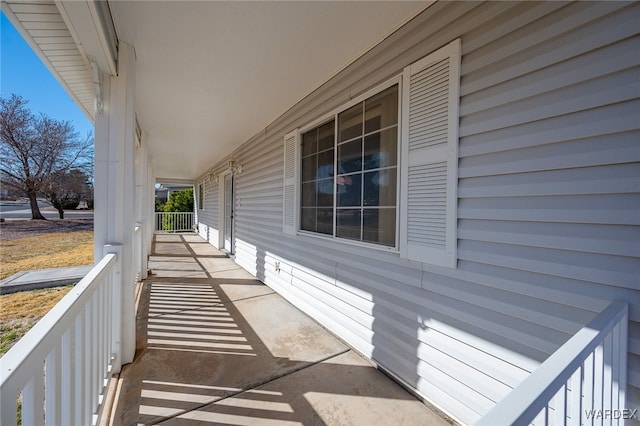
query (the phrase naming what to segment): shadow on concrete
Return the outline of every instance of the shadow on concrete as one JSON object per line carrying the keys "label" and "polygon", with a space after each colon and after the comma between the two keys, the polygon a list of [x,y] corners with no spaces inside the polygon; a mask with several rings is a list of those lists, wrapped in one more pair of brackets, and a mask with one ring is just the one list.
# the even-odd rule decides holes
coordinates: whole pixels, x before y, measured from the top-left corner
{"label": "shadow on concrete", "polygon": [[149,424],[317,424],[447,424],[422,404],[323,328],[208,244],[180,236],[157,236],[150,261],[154,274],[144,284],[138,309],[137,326],[137,352],[134,362],[124,367],[113,420],[115,425]]}

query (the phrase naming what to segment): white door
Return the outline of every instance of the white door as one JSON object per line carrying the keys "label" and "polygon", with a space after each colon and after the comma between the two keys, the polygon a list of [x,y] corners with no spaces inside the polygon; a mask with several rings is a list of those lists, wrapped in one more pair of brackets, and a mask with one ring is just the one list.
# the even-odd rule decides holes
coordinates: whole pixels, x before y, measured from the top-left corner
{"label": "white door", "polygon": [[224,176],[224,249],[233,254],[233,229],[234,207],[234,199],[233,176],[231,173]]}

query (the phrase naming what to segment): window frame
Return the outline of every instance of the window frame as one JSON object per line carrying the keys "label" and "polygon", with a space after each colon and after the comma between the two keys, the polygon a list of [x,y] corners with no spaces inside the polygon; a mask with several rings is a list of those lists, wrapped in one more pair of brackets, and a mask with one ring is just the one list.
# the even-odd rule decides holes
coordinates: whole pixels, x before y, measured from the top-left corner
{"label": "window frame", "polygon": [[201,181],[198,185],[198,201],[197,199],[198,206],[198,210],[203,211],[205,210],[205,204],[204,200],[205,194],[205,183]]}
{"label": "window frame", "polygon": [[336,236],[337,192],[335,188],[337,173],[334,173],[333,192],[333,234],[325,234],[301,229],[301,217],[302,199],[301,195],[302,187],[302,176],[300,172],[301,168],[302,154],[297,156],[296,161],[299,172],[296,177],[298,188],[297,202],[295,207],[296,223],[296,235],[306,236],[327,241],[337,241],[341,243],[388,252],[400,253],[400,214],[401,174],[400,170],[402,158],[401,153],[402,136],[403,74],[400,73],[368,90],[304,126],[297,129],[298,138],[297,143],[297,149],[301,152],[302,137],[305,133],[324,125],[334,120],[334,170],[338,168],[337,161],[338,157],[337,150],[339,145],[337,141],[338,135],[339,114],[395,85],[398,86],[397,129],[397,162],[396,166],[395,239],[394,247],[372,242],[355,240]]}

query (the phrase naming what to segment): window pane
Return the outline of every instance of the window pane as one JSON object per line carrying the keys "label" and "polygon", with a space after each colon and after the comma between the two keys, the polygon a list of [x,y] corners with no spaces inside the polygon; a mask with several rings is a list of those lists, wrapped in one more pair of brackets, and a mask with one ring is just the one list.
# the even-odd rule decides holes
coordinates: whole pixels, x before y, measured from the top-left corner
{"label": "window pane", "polygon": [[362,170],[362,139],[358,139],[338,146],[338,157],[337,161],[338,167],[338,171],[340,174],[354,172]]}
{"label": "window pane", "polygon": [[333,234],[333,208],[317,208],[317,232],[325,234]]}
{"label": "window pane", "polygon": [[396,204],[396,188],[397,172],[395,166],[394,168],[372,172],[364,173],[364,195],[363,206],[387,206],[394,207]]}
{"label": "window pane", "polygon": [[365,101],[365,133],[367,133],[396,124],[398,120],[398,86],[396,85],[370,98]]}
{"label": "window pane", "polygon": [[333,178],[320,180],[316,182],[317,198],[317,205],[319,206],[332,207],[334,198],[333,193]]}
{"label": "window pane", "polygon": [[316,232],[316,208],[301,208],[301,229]]}
{"label": "window pane", "polygon": [[333,201],[333,178],[329,178],[331,179],[321,179],[315,182],[316,184],[316,189],[318,192],[318,196],[323,195],[321,196],[325,196],[328,195]]}
{"label": "window pane", "polygon": [[319,153],[318,156],[318,169],[325,168],[321,177],[319,174],[318,179],[329,177],[333,177],[334,157],[334,150],[332,149]]}
{"label": "window pane", "polygon": [[371,242],[378,243],[390,246],[395,246],[396,216],[396,208],[391,208],[389,209],[363,209],[363,240]]}
{"label": "window pane", "polygon": [[317,169],[316,162],[317,164],[317,155],[312,155],[302,159],[302,181],[310,181],[316,179]]}
{"label": "window pane", "polygon": [[364,170],[393,166],[397,165],[397,126],[379,133],[375,133],[366,137],[364,141]]}
{"label": "window pane", "polygon": [[316,183],[312,181],[313,182],[303,183],[302,186],[302,207],[316,207]]}
{"label": "window pane", "polygon": [[334,137],[335,123],[332,119],[332,121],[322,126],[318,130],[318,151],[324,151],[322,150],[333,148],[334,144]]}
{"label": "window pane", "polygon": [[338,130],[339,138],[338,142],[346,141],[355,137],[362,135],[362,102],[338,115]]}
{"label": "window pane", "polygon": [[361,209],[339,209],[336,211],[337,217],[336,236],[344,238],[360,240],[361,238]]}
{"label": "window pane", "polygon": [[302,136],[302,156],[306,156],[317,152],[317,129],[312,130],[306,133]]}
{"label": "window pane", "polygon": [[337,205],[341,207],[350,206],[361,206],[361,174],[354,174],[352,175],[338,176],[336,180],[337,192]]}

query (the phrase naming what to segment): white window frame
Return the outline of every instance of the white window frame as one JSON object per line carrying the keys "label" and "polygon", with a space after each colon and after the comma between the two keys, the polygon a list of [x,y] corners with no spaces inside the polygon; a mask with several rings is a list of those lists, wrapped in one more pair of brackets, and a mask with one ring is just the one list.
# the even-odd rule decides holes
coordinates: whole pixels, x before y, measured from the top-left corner
{"label": "white window frame", "polygon": [[205,209],[205,185],[204,181],[199,183],[198,182],[197,201],[197,206],[199,211],[204,211]]}
{"label": "white window frame", "polygon": [[[327,234],[323,234],[300,229],[301,203],[301,198],[298,194],[296,201],[296,234],[332,241],[390,252],[399,253],[399,246],[400,216],[399,212],[400,204],[400,181],[401,143],[402,137],[401,130],[402,80],[402,74],[399,74],[374,87],[321,117],[298,129],[296,164],[296,192],[300,193],[301,182],[300,165],[301,160],[300,151],[301,135],[334,119],[334,137],[337,137],[338,115],[352,107],[381,92],[395,85],[398,85],[398,109],[397,126],[398,130],[397,141],[397,156],[396,203],[395,246],[388,246],[372,242],[358,241]],[[334,179],[334,201],[333,205],[334,215],[334,234],[337,205]],[[337,169],[337,151],[334,155],[334,168]],[[338,149],[334,140],[334,149]]]}

